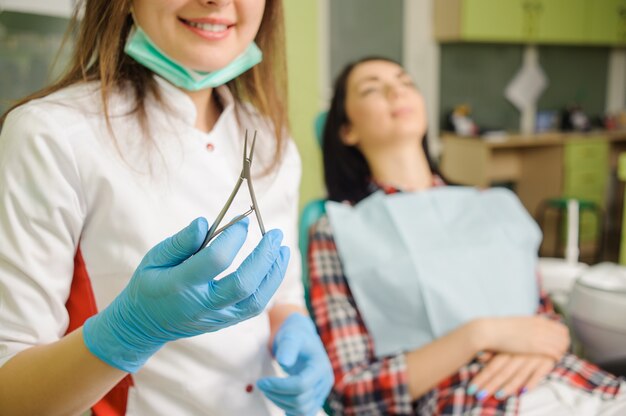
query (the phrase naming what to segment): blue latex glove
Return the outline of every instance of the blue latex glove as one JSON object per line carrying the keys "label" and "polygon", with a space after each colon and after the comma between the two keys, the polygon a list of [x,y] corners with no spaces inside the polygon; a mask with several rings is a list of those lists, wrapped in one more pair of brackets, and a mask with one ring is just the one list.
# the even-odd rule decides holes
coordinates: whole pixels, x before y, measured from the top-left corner
{"label": "blue latex glove", "polygon": [[231,226],[218,236],[210,245],[194,255],[202,243],[209,227],[205,219],[198,218],[180,232],[157,245],[148,252],[133,275],[128,285],[106,309],[87,320],[83,328],[84,342],[91,352],[109,365],[128,372],[135,372],[157,351],[168,341],[215,331],[235,324],[259,314],[264,308],[281,283],[289,260],[289,248],[280,246],[283,234],[278,230],[270,230],[236,271],[217,281],[213,279],[230,265],[247,237],[248,219],[243,220]]}
{"label": "blue latex glove", "polygon": [[275,337],[273,347],[275,357],[277,361],[289,376],[285,378],[275,377],[268,377],[260,379],[257,383],[258,388],[275,404],[286,412],[288,416],[302,415],[306,416],[314,415],[320,410],[334,383],[334,377],[331,365],[328,357],[311,319],[298,313],[293,313],[284,322],[279,329]]}

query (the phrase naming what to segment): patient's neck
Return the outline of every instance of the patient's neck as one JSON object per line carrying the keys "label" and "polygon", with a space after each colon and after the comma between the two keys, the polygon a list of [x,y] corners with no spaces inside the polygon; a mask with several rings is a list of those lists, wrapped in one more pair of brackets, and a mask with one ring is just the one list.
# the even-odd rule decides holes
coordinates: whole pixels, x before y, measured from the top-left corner
{"label": "patient's neck", "polygon": [[421,146],[413,143],[408,146],[397,146],[384,148],[378,148],[364,153],[371,171],[372,177],[376,182],[387,185],[393,186],[405,191],[418,191],[430,188],[433,183],[432,173],[429,166],[427,158]]}

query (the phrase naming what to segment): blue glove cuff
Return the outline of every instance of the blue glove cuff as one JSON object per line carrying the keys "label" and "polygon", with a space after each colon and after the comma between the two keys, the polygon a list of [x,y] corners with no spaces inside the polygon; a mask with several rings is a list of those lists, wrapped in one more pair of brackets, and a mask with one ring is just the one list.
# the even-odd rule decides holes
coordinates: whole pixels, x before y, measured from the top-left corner
{"label": "blue glove cuff", "polygon": [[284,321],[276,334],[272,348],[272,352],[274,355],[276,354],[277,344],[286,332],[294,331],[304,331],[305,334],[309,332],[317,336],[317,331],[315,325],[310,317],[306,316],[299,312],[294,312],[289,315]]}
{"label": "blue glove cuff", "polygon": [[[91,353],[109,365],[126,372],[135,373],[144,365],[146,361],[164,345],[165,341],[161,343],[147,342],[146,338],[142,336],[140,344],[131,327],[132,323],[124,320],[123,315],[118,314],[120,300],[119,298],[103,311],[87,320],[83,326],[83,337],[85,345]],[[120,322],[129,326],[121,327]],[[112,318],[118,313],[117,319]]]}

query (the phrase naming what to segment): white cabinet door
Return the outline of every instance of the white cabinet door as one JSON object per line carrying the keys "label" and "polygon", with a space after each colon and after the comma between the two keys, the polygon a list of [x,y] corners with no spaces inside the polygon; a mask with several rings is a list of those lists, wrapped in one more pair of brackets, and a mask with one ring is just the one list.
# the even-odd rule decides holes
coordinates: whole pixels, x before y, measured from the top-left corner
{"label": "white cabinet door", "polygon": [[70,17],[72,13],[75,0],[0,0],[0,10],[13,11],[27,13],[46,15],[62,17]]}

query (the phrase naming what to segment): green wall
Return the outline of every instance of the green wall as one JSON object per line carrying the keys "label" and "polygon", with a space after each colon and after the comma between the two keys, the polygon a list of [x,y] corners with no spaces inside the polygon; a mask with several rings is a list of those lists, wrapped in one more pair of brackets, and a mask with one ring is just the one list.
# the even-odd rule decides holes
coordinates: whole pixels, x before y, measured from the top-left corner
{"label": "green wall", "polygon": [[318,145],[315,139],[313,125],[315,117],[320,110],[319,105],[319,71],[318,6],[317,1],[285,0],[286,35],[287,41],[287,56],[289,79],[289,109],[292,134],[299,150],[302,160],[303,172],[301,185],[300,202],[301,209],[310,199],[322,197],[325,193],[323,183],[321,153]]}
{"label": "green wall", "polygon": [[604,112],[606,101],[606,90],[610,49],[605,47],[573,47],[543,46],[539,49],[541,64],[550,80],[550,84],[537,103],[540,110],[558,110],[571,103],[579,103],[585,112],[592,116],[599,116]]}
{"label": "green wall", "polygon": [[462,43],[460,44],[444,44],[441,48],[440,91],[440,117],[442,125],[446,116],[456,105],[465,103],[470,105],[472,109],[472,116],[478,125],[498,129],[519,130],[519,112],[504,96],[504,90],[521,65],[522,61],[523,47],[519,45],[494,45]]}
{"label": "green wall", "polygon": [[333,80],[338,75],[345,65],[351,62],[367,56],[381,56],[402,62],[403,42],[403,24],[404,0],[329,0],[330,41],[330,75]]}
{"label": "green wall", "polygon": [[[513,44],[451,43],[441,45],[440,114],[442,126],[446,115],[455,105],[466,103],[471,105],[473,118],[482,127],[502,129],[513,131],[519,131],[520,113],[504,96],[505,88],[521,67],[524,49],[523,45]],[[572,102],[580,104],[586,113],[594,118],[602,114],[605,106],[608,64],[610,49],[602,47],[553,46],[539,46],[539,61],[548,78],[549,85],[540,98],[538,104],[538,110],[548,110],[559,111]]]}

